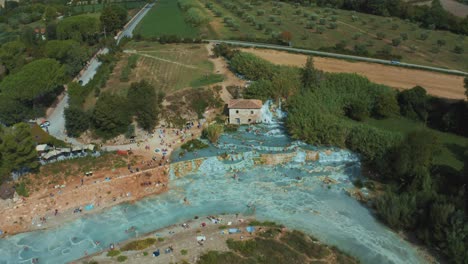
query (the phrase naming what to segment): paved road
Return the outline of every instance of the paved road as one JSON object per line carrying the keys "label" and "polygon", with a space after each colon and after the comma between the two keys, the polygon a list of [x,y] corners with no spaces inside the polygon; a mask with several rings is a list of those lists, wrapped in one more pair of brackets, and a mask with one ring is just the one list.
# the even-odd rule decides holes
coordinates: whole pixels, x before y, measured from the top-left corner
{"label": "paved road", "polygon": [[148,4],[137,13],[127,24],[125,28],[117,38],[117,44],[119,44],[122,38],[127,37],[131,38],[133,35],[133,31],[135,28],[147,13],[153,6],[155,4],[153,3],[149,4]]}
{"label": "paved road", "polygon": [[363,57],[333,53],[317,51],[313,50],[301,49],[284,46],[269,44],[247,42],[239,41],[217,40],[205,40],[214,43],[223,43],[240,46],[247,47],[264,48],[280,50],[302,53],[334,58],[343,59],[348,59],[367,62],[384,64],[388,65],[404,67],[441,72],[444,73],[462,75],[468,75],[468,73],[461,71],[442,68],[406,63],[400,62],[396,64],[391,61],[387,60],[378,59]]}
{"label": "paved road", "polygon": [[[59,103],[52,114],[48,118],[51,124],[48,128],[49,134],[61,140],[66,141],[75,145],[80,145],[80,143],[74,139],[66,136],[65,131],[65,125],[64,110],[68,107],[68,103],[69,97],[67,92],[63,99]],[[78,81],[81,81],[82,85],[86,85],[94,76],[101,63],[95,56],[90,62],[88,67],[82,74],[78,79]],[[106,47],[98,52],[98,54],[107,54],[109,50]]]}
{"label": "paved road", "polygon": [[[66,93],[63,99],[59,102],[57,106],[48,118],[48,120],[51,124],[48,128],[49,134],[61,140],[71,143],[75,145],[81,145],[78,141],[73,138],[67,137],[65,130],[65,124],[64,111],[68,106],[69,95]],[[135,15],[125,27],[120,35],[116,37],[117,45],[124,36],[132,37],[132,33],[136,26],[147,13],[151,8],[155,4],[148,4]],[[78,81],[81,81],[82,85],[86,85],[94,76],[101,63],[96,56],[90,60],[87,68],[83,71],[81,75],[78,79]],[[107,48],[103,48],[97,54],[107,54],[109,50]]]}

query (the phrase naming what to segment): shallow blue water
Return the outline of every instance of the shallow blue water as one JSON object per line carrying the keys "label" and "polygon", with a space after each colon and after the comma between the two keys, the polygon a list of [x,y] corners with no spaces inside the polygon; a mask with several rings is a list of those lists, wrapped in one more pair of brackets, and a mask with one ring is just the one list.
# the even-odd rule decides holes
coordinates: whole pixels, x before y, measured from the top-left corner
{"label": "shallow blue water", "polygon": [[[198,216],[226,213],[239,213],[254,214],[259,220],[270,220],[282,223],[289,227],[307,232],[327,243],[333,244],[359,258],[365,263],[423,263],[412,247],[387,228],[378,222],[369,210],[347,195],[343,189],[352,187],[351,180],[360,175],[360,163],[354,154],[341,150],[334,150],[331,155],[324,154],[324,150],[293,141],[288,138],[280,124],[273,122],[273,124],[257,125],[247,132],[245,127],[241,127],[238,132],[223,135],[218,146],[187,154],[179,159],[178,151],[173,158],[188,162],[194,158],[204,158],[200,167],[180,178],[175,177],[172,170],[169,193],[142,200],[132,205],[125,204],[117,206],[98,214],[87,216],[53,229],[21,234],[0,240],[0,264],[13,263],[31,263],[31,258],[36,257],[40,259],[40,263],[64,263],[82,257],[85,251],[91,253],[107,248],[108,244],[119,242],[176,223]],[[254,160],[262,153],[294,153],[294,160],[276,166],[254,165]],[[315,162],[305,162],[305,150],[316,150],[320,152],[320,160]],[[329,188],[319,179],[323,176],[327,176],[339,182]],[[216,156],[228,153],[229,157],[225,162]],[[124,232],[131,226],[136,226],[136,232],[130,233]],[[184,196],[189,202],[189,206],[183,203]],[[102,246],[96,246],[93,241],[100,241]],[[234,173],[239,177],[236,181],[233,177]]]}

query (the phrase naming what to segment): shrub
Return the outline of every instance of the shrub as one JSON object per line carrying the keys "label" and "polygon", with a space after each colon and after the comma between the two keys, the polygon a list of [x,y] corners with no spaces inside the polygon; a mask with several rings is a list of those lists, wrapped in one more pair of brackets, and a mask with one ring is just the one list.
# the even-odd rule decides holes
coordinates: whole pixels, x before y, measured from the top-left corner
{"label": "shrub", "polygon": [[121,255],[123,256],[118,256],[117,259],[118,262],[125,262],[128,258],[129,257],[125,256]]}
{"label": "shrub", "polygon": [[29,191],[27,187],[26,186],[25,181],[24,183],[23,181],[18,184],[16,184],[15,189],[18,194],[19,195],[25,197],[29,197]]}
{"label": "shrub", "polygon": [[408,34],[404,32],[400,33],[400,36],[402,40],[407,40],[408,38]]}
{"label": "shrub", "polygon": [[213,125],[210,125],[203,130],[202,135],[203,137],[208,139],[210,142],[215,143],[216,143],[223,132],[223,130],[224,130],[222,125],[215,124],[211,124]]}
{"label": "shrub", "polygon": [[107,256],[112,257],[120,255],[121,252],[118,250],[114,250],[116,249],[108,251]]}
{"label": "shrub", "polygon": [[141,250],[145,249],[154,244],[157,240],[154,238],[148,238],[146,239],[133,241],[125,245],[120,249],[123,251],[130,251]]}
{"label": "shrub", "polygon": [[188,250],[184,249],[183,249],[180,251],[181,255],[187,255],[188,254]]}
{"label": "shrub", "polygon": [[395,46],[399,46],[401,43],[401,39],[399,38],[396,38],[392,39],[392,45]]}
{"label": "shrub", "polygon": [[209,146],[201,141],[197,139],[193,139],[188,141],[181,146],[181,148],[189,152],[190,152],[201,149],[208,148]]}
{"label": "shrub", "polygon": [[464,52],[464,48],[462,46],[458,45],[455,46],[453,51],[458,54],[463,54]]}

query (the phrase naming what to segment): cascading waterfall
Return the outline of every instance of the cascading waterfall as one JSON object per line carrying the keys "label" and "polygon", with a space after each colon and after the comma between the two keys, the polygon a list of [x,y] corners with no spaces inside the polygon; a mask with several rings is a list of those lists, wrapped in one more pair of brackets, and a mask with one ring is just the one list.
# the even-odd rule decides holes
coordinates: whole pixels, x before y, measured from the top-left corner
{"label": "cascading waterfall", "polygon": [[[199,216],[226,213],[253,213],[247,205],[255,203],[255,216],[260,220],[274,221],[313,235],[326,243],[332,244],[357,257],[364,263],[425,263],[408,243],[379,222],[369,210],[347,194],[345,190],[354,188],[351,181],[360,174],[360,163],[357,155],[345,150],[331,150],[307,145],[303,142],[290,140],[278,119],[282,117],[278,109],[272,113],[270,100],[262,108],[264,123],[248,127],[242,126],[234,133],[222,134],[218,145],[197,151],[197,155],[188,153],[180,159],[176,150],[171,159],[180,162],[171,164],[169,192],[131,204],[123,204],[51,229],[20,234],[0,240],[0,264],[31,263],[31,258],[39,258],[41,263],[67,263],[82,257],[85,250],[89,254],[102,250],[111,243],[117,243],[133,238],[133,234],[124,231],[135,225],[140,235]],[[263,164],[254,161],[264,156],[274,159],[275,164]],[[318,152],[319,161],[306,159],[311,152]],[[97,246],[93,241],[100,241],[104,247]],[[184,197],[191,203],[185,204]],[[83,242],[76,243],[76,239]]]}

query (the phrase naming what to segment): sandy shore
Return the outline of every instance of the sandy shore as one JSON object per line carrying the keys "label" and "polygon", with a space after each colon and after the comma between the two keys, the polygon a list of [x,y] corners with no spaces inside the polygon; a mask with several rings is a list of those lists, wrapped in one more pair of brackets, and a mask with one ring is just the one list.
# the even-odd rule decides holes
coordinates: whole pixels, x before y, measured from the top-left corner
{"label": "sandy shore", "polygon": [[[128,241],[123,242],[115,245],[115,249],[120,249],[120,247],[132,241],[150,238],[160,239],[155,244],[143,250],[135,251],[126,251],[119,254],[129,257],[125,263],[137,264],[142,263],[178,263],[185,260],[190,263],[195,263],[202,254],[211,250],[222,251],[229,251],[225,241],[229,238],[238,239],[248,239],[252,237],[245,229],[254,218],[240,215],[219,215],[215,216],[221,220],[218,224],[213,223],[205,216],[175,224]],[[87,261],[96,261],[99,263],[118,263],[117,257],[107,257],[107,250],[83,258],[71,263],[81,263]],[[242,233],[236,234],[227,234],[228,228],[237,228],[241,229]],[[197,241],[197,236],[205,236],[206,240],[201,246]],[[151,253],[159,249],[161,254],[159,257],[153,257]],[[174,248],[172,252],[166,253],[164,251],[170,247]],[[190,227],[186,228],[182,227],[184,222]],[[180,252],[185,249],[186,255]],[[203,228],[202,223],[206,224]]]}

